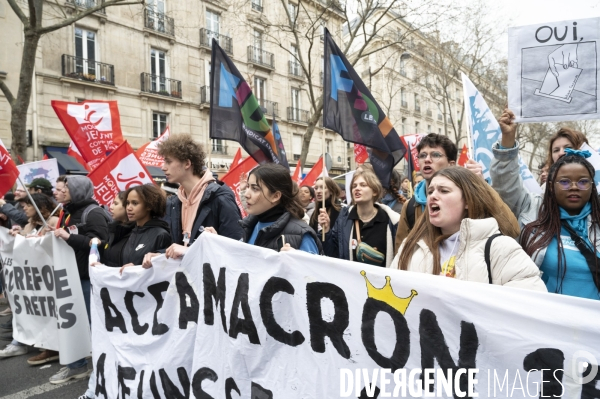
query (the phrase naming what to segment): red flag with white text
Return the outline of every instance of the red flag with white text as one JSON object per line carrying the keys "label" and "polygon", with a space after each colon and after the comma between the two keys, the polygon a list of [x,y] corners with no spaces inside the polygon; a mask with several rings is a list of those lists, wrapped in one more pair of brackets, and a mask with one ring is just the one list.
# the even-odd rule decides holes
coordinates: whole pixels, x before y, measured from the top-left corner
{"label": "red flag with white text", "polygon": [[302,175],[301,171],[302,169],[300,160],[299,159],[292,177],[292,180],[298,184],[300,184],[302,179]]}
{"label": "red flag with white text", "polygon": [[123,141],[123,137],[120,124],[120,117],[116,101],[95,101],[89,100],[79,103],[73,103],[61,101],[52,101],[51,104],[62,124],[80,152],[82,157],[93,171],[107,156],[107,154],[116,149]]}
{"label": "red flag with white text", "polygon": [[220,179],[222,181],[231,188],[234,193],[237,205],[240,210],[242,217],[246,217],[247,214],[243,207],[241,199],[240,190],[240,178],[243,173],[247,179],[247,174],[259,165],[251,156],[249,156],[235,167],[232,166],[229,172]]}
{"label": "red flag with white text", "polygon": [[324,168],[323,157],[320,157],[319,159],[307,174],[300,184],[300,186],[305,185],[311,186],[311,187],[315,185],[317,179],[324,174],[326,176],[328,176],[327,170]]}
{"label": "red flag with white text", "polygon": [[8,151],[0,139],[0,194],[2,196],[12,189],[19,175],[19,171],[16,164],[12,159]]}
{"label": "red flag with white text", "polygon": [[354,143],[354,152],[355,160],[356,164],[363,164],[368,160],[369,156],[366,146],[360,144]]}
{"label": "red flag with white text", "polygon": [[159,137],[152,141],[144,145],[138,149],[135,153],[138,158],[143,165],[147,166],[162,167],[164,163],[164,158],[158,154],[158,144],[162,142],[167,140],[170,136],[170,130],[168,126],[167,126],[164,131]]}
{"label": "red flag with white text", "polygon": [[146,184],[154,182],[144,165],[137,158],[128,142],[125,141],[115,150],[99,165],[91,172],[88,175],[94,186],[94,196],[97,202],[103,205],[110,206],[118,193],[126,190],[134,186]]}
{"label": "red flag with white text", "polygon": [[232,161],[230,168],[230,170],[236,167],[242,160],[241,148],[238,148],[238,149]]}
{"label": "red flag with white text", "polygon": [[82,157],[81,154],[77,148],[73,141],[71,141],[68,148],[67,153],[70,156],[74,158],[90,173],[91,169],[87,163]]}

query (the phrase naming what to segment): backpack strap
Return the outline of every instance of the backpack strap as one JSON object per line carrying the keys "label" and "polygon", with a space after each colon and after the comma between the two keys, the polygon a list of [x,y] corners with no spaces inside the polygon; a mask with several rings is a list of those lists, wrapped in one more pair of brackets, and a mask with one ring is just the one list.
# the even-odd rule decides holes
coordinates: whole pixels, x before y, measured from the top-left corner
{"label": "backpack strap", "polygon": [[492,241],[496,238],[496,237],[504,235],[502,233],[498,233],[493,235],[488,238],[485,246],[485,250],[484,254],[485,258],[485,262],[487,266],[489,284],[493,284],[492,280],[491,263],[490,254]]}
{"label": "backpack strap", "polygon": [[81,220],[81,224],[85,225],[87,220],[87,217],[91,211],[99,207],[102,212],[102,214],[109,224],[112,220],[112,219],[108,214],[105,208],[102,207],[96,204],[90,204],[84,209]]}
{"label": "backpack strap", "polygon": [[415,212],[416,198],[413,196],[410,200],[407,205],[407,211],[406,213],[408,224],[410,231],[414,227],[415,221]]}

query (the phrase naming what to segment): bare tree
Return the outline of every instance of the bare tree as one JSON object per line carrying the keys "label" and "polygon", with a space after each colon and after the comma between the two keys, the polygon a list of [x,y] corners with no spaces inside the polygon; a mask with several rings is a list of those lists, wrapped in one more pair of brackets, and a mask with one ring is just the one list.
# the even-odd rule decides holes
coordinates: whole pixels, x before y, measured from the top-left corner
{"label": "bare tree", "polygon": [[545,164],[547,155],[548,139],[556,130],[555,125],[551,123],[529,123],[525,124],[519,125],[518,132],[518,136],[519,146],[522,151],[524,149],[530,151],[531,155],[529,159],[528,166],[531,171],[538,168],[539,165]]}
{"label": "bare tree", "polygon": [[[342,29],[334,29],[332,35],[353,66],[358,62],[385,49],[403,42],[412,33],[429,26],[443,18],[453,18],[447,3],[442,0],[401,2],[397,1],[359,0],[355,2],[340,3],[336,0],[322,0],[316,1],[300,0],[292,8],[287,0],[280,0],[280,18],[270,22],[266,17],[248,22],[247,18],[241,16],[239,22],[251,26],[257,23],[261,25],[268,40],[288,53],[292,62],[296,63],[306,78],[301,88],[306,90],[311,108],[307,127],[304,135],[300,160],[304,166],[315,128],[322,114],[323,106],[322,82],[323,70],[323,27],[328,26],[328,21],[335,19],[346,22]],[[389,35],[392,30],[396,34],[398,24],[409,27],[400,34]],[[415,20],[414,24],[406,24],[409,19]],[[290,47],[291,42],[295,47]]]}
{"label": "bare tree", "polygon": [[[11,147],[13,157],[21,156],[24,160],[26,156],[26,130],[27,112],[31,97],[33,76],[37,47],[42,36],[70,25],[87,16],[111,6],[124,5],[143,4],[144,0],[133,1],[125,0],[98,0],[90,3],[96,5],[89,7],[90,1],[86,2],[86,8],[75,7],[75,13],[69,16],[69,12],[74,8],[59,3],[42,0],[7,0],[10,7],[23,24],[24,39],[18,87],[16,97],[11,91],[4,81],[0,80],[0,88],[7,100],[11,108],[11,123],[12,143]],[[52,24],[44,26],[44,16],[52,18]],[[45,10],[46,5],[49,9]]]}

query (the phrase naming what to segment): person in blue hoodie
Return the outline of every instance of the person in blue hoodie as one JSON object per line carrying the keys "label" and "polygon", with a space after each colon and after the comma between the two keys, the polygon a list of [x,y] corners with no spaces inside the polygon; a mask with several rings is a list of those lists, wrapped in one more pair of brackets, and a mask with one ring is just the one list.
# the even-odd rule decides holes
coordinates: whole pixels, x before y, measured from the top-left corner
{"label": "person in blue hoodie", "polygon": [[587,151],[566,149],[564,154],[549,170],[546,188],[536,220],[526,225],[522,231],[521,244],[527,253],[542,270],[542,279],[550,292],[597,300],[600,300],[600,262],[598,258],[600,242],[600,202],[594,180],[595,172],[594,168],[585,158],[592,155]]}

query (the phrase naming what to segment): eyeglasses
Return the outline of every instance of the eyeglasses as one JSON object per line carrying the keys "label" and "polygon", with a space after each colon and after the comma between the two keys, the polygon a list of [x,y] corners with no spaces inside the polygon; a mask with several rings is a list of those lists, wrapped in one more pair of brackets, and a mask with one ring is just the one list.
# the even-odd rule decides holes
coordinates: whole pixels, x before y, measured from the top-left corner
{"label": "eyeglasses", "polygon": [[446,157],[447,156],[439,152],[434,151],[434,152],[429,153],[423,152],[419,153],[417,157],[420,160],[425,160],[429,155],[433,161],[437,161],[444,157]]}
{"label": "eyeglasses", "polygon": [[575,182],[569,179],[564,178],[557,181],[555,183],[559,185],[559,187],[563,190],[570,190],[573,184],[574,183],[579,190],[584,190],[582,191],[588,190],[591,188],[592,184],[592,180],[586,178],[578,180],[580,181]]}

